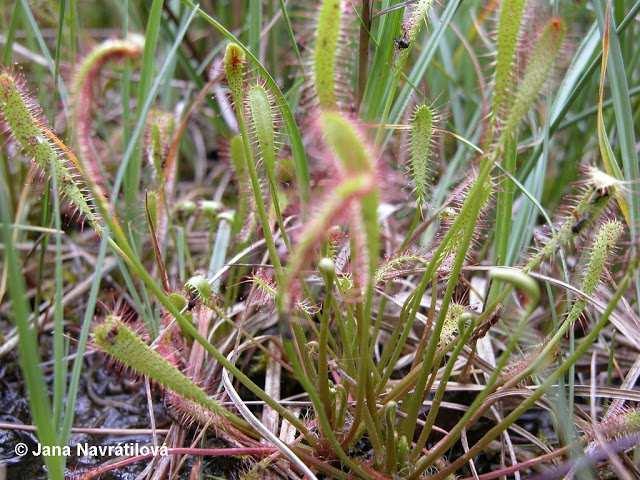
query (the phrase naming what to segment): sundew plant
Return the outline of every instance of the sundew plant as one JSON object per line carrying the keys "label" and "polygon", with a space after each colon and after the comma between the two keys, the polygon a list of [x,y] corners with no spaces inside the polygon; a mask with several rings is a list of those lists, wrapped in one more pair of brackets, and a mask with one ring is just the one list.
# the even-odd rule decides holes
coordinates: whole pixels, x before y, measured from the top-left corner
{"label": "sundew plant", "polygon": [[[17,1],[2,2],[0,93],[0,479],[308,479],[440,480],[640,478],[640,251],[640,169],[637,134],[640,123],[640,0],[412,0],[269,0]],[[86,455],[86,445],[131,447]]]}

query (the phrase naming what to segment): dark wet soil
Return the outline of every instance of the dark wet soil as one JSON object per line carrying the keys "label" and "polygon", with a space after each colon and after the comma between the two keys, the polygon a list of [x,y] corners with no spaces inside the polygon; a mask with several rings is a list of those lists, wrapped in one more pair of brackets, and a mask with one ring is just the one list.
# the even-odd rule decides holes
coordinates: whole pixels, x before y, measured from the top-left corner
{"label": "dark wet soil", "polygon": [[[102,354],[94,353],[87,356],[76,403],[74,425],[91,428],[118,429],[149,428],[149,418],[144,383],[109,365]],[[45,480],[47,476],[42,459],[31,454],[38,444],[34,432],[11,429],[6,430],[0,429],[0,465],[6,465],[7,480]],[[32,424],[21,375],[15,357],[10,356],[3,358],[3,365],[0,371],[0,423]],[[107,445],[130,444],[151,445],[151,435],[101,435],[73,434],[70,441],[72,455],[67,460],[67,477],[72,478],[109,460],[109,457],[91,458],[75,456],[75,445],[85,442],[90,445]],[[232,478],[241,466],[241,459],[203,459],[201,471],[205,478]],[[105,480],[132,480],[145,469],[147,463],[142,461],[101,476]],[[154,412],[157,429],[168,428],[172,420],[164,406],[162,393],[156,390],[154,394]],[[14,449],[18,443],[27,444],[30,453],[22,457],[16,455]],[[179,478],[188,478],[194,459],[189,459],[182,469],[183,474]],[[217,439],[209,439],[209,443],[221,446]]]}

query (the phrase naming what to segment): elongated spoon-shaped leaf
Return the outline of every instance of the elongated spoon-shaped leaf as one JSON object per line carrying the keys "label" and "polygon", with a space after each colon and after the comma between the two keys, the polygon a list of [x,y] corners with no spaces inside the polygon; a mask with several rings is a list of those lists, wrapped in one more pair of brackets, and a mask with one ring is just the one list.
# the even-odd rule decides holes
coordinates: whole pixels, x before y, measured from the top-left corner
{"label": "elongated spoon-shaped leaf", "polygon": [[154,381],[185,398],[195,402],[229,421],[239,428],[247,428],[245,422],[228,411],[199,387],[156,351],[151,349],[140,337],[116,316],[109,316],[105,321],[94,329],[94,341],[101,349],[122,364],[138,373],[145,375]]}
{"label": "elongated spoon-shaped leaf", "polygon": [[316,40],[314,52],[314,75],[315,87],[320,107],[324,109],[336,109],[337,103],[335,81],[338,45],[340,34],[342,11],[342,0],[324,0],[320,8],[316,31]]}
{"label": "elongated spoon-shaped leaf", "polygon": [[524,74],[514,98],[513,104],[505,122],[503,132],[510,133],[514,131],[531,107],[533,103],[538,97],[554,66],[561,50],[566,31],[566,27],[562,19],[553,17],[546,25],[540,34],[525,70]]}
{"label": "elongated spoon-shaped leaf", "polygon": [[497,37],[497,44],[495,78],[495,86],[493,98],[493,113],[494,117],[498,117],[505,111],[513,86],[514,68],[514,58],[517,46],[519,33],[526,0],[504,0],[501,5]]}
{"label": "elongated spoon-shaped leaf", "polygon": [[56,178],[59,190],[99,232],[100,228],[96,217],[83,191],[60,148],[61,141],[44,125],[38,105],[34,103],[23,82],[9,71],[2,71],[0,75],[0,113],[7,125],[9,132],[27,156],[31,158],[40,169],[47,174],[52,171]]}
{"label": "elongated spoon-shaped leaf", "polygon": [[410,142],[410,173],[415,186],[415,194],[419,205],[423,204],[427,198],[430,179],[430,158],[431,154],[434,125],[434,114],[430,107],[426,105],[421,105],[416,108],[411,121]]}

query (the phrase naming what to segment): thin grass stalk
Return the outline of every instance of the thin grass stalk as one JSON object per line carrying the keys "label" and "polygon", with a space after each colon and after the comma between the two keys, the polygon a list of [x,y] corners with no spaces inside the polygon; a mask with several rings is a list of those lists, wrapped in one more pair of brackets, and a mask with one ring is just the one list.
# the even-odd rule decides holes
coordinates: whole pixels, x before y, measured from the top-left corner
{"label": "thin grass stalk", "polygon": [[305,376],[301,370],[301,366],[297,359],[292,342],[285,340],[284,345],[285,351],[292,362],[298,378],[304,388],[307,392],[316,410],[321,430],[337,457],[357,475],[364,480],[366,480],[372,477],[359,465],[354,460],[349,457],[336,437],[331,426],[327,413],[322,407],[322,403],[314,387],[308,383]]}
{"label": "thin grass stalk", "polygon": [[[511,234],[513,210],[513,205],[515,193],[515,184],[508,178],[504,178],[497,193],[496,230],[494,243],[495,247],[495,264],[499,266],[508,265],[508,261],[509,239]],[[513,135],[509,135],[506,139],[503,160],[503,167],[508,174],[514,175],[516,170],[517,156],[517,140]],[[489,300],[493,299],[504,286],[499,284],[495,284],[490,287]]]}
{"label": "thin grass stalk", "polygon": [[19,19],[21,6],[19,2],[15,2],[11,13],[9,26],[5,35],[5,43],[3,51],[3,65],[10,65],[13,54],[13,46],[14,42]]}
{"label": "thin grass stalk", "polygon": [[369,65],[369,40],[371,33],[372,20],[371,17],[371,0],[361,0],[361,13],[360,18],[361,20],[359,36],[358,59],[358,91],[357,89],[358,106],[359,106],[364,96],[367,80],[367,73]]}
{"label": "thin grass stalk", "polygon": [[[38,285],[33,305],[39,305],[42,300],[42,296],[43,281],[45,274],[45,263],[47,250],[49,246],[50,237],[48,235],[43,237],[40,248],[38,262]],[[43,225],[53,225],[53,220],[50,218],[53,210],[50,205],[52,190],[52,183],[50,179],[47,182],[41,204],[42,211],[40,217],[40,223]],[[16,218],[22,213],[17,211],[16,212]],[[17,236],[14,235],[14,242],[17,242]],[[5,172],[5,178],[8,178],[7,174]]]}
{"label": "thin grass stalk", "polygon": [[[31,8],[27,0],[19,0],[25,20],[34,36],[43,56],[45,57],[47,64],[47,68],[53,76],[55,74],[55,62],[52,56],[39,26],[34,16]],[[68,100],[68,92],[62,77],[59,77],[56,86],[58,90],[64,111],[67,112]]]}
{"label": "thin grass stalk", "polygon": [[[399,357],[419,309],[420,301],[442,261],[445,253],[460,231],[464,229],[467,222],[475,224],[475,219],[479,211],[479,204],[478,200],[483,183],[489,176],[492,163],[489,159],[485,159],[478,176],[467,197],[456,219],[434,253],[416,288],[405,302],[402,308],[400,319],[403,326],[403,330],[399,339],[391,342],[393,352],[382,377],[381,385],[385,384],[392,372],[392,367]],[[432,352],[424,354],[432,357],[435,352],[435,345]],[[469,215],[473,210],[477,210],[474,215]]]}
{"label": "thin grass stalk", "polygon": [[413,450],[413,458],[415,459],[421,452],[430,436],[434,424],[438,413],[440,409],[441,402],[446,392],[447,385],[456,362],[459,357],[462,350],[466,345],[475,327],[475,321],[472,320],[466,325],[456,343],[455,347],[448,360],[443,373],[437,390],[435,394],[428,414],[417,441]]}
{"label": "thin grass stalk", "polygon": [[383,413],[385,422],[386,444],[387,460],[386,458],[385,471],[388,473],[393,474],[397,473],[398,461],[397,456],[398,444],[397,433],[395,430],[397,405],[395,402],[391,402],[385,406]]}
{"label": "thin grass stalk", "polygon": [[[137,94],[138,108],[136,121],[145,123],[147,113],[143,107],[147,97],[153,97],[152,85],[155,72],[155,52],[159,37],[159,30],[162,17],[162,10],[163,0],[153,0],[150,8],[149,15],[145,31],[145,42],[142,60],[142,69]],[[137,211],[139,198],[138,199],[142,162],[142,150],[137,140],[129,162],[126,166],[126,173],[123,187],[125,198],[126,219],[133,222],[135,212]],[[135,244],[139,243],[136,237]]]}
{"label": "thin grass stalk", "polygon": [[278,0],[279,2],[280,10],[287,28],[287,33],[292,47],[295,53],[299,64],[302,65],[303,63],[302,58],[298,44],[295,38],[289,14],[286,7],[285,0]]}
{"label": "thin grass stalk", "polygon": [[60,205],[58,185],[58,180],[55,170],[55,164],[50,164],[51,180],[53,187],[53,221],[57,231],[55,235],[54,300],[54,321],[53,344],[54,366],[53,407],[53,419],[56,430],[60,429],[64,409],[63,404],[65,395],[67,374],[67,363],[65,359],[64,312],[64,306],[62,302],[63,279],[62,260],[62,228],[60,216]]}
{"label": "thin grass stalk", "polygon": [[260,56],[260,47],[261,35],[263,2],[257,1],[249,2],[248,11],[249,9],[248,16],[249,23],[248,34],[248,46],[256,56]]}
{"label": "thin grass stalk", "polygon": [[84,356],[89,335],[91,323],[93,319],[99,291],[107,248],[109,235],[109,231],[104,231],[101,241],[94,271],[94,279],[91,286],[85,310],[82,324],[76,348],[75,357],[71,372],[66,400],[66,406],[58,438],[59,445],[64,445],[68,444],[75,415],[75,408],[80,381],[80,377],[84,362]]}
{"label": "thin grass stalk", "polygon": [[[371,443],[373,450],[374,464],[377,466],[382,465],[386,454],[383,439],[383,430],[380,416],[377,410],[375,397],[372,391],[369,388],[366,392],[367,398],[366,404],[364,410],[364,422],[367,432],[367,437]],[[372,382],[370,379],[370,385]]]}
{"label": "thin grass stalk", "polygon": [[469,221],[464,230],[450,275],[442,302],[439,314],[431,332],[429,342],[423,356],[423,360],[417,377],[413,394],[408,394],[406,399],[401,404],[406,414],[401,430],[403,435],[408,439],[412,439],[416,428],[420,407],[422,403],[427,382],[432,369],[437,347],[454,290],[458,282],[458,276],[461,270],[476,225]]}
{"label": "thin grass stalk", "polygon": [[73,61],[75,61],[77,57],[78,31],[78,16],[77,18],[78,7],[77,0],[68,0],[69,4],[68,13],[67,17],[68,34],[68,38],[69,58]]}
{"label": "thin grass stalk", "polygon": [[330,259],[325,258],[320,261],[318,268],[323,274],[325,289],[325,297],[322,311],[320,317],[320,329],[318,351],[318,392],[325,410],[328,414],[330,424],[335,428],[334,410],[331,406],[331,401],[329,387],[328,354],[328,345],[330,316],[333,309],[333,293],[335,274],[335,266]]}
{"label": "thin grass stalk", "polygon": [[62,48],[63,38],[63,29],[64,21],[66,10],[66,0],[62,0],[59,2],[58,15],[58,23],[56,43],[54,55],[54,84],[57,85],[60,72],[60,64]]}
{"label": "thin grass stalk", "polygon": [[[40,366],[37,336],[29,321],[30,314],[27,300],[26,291],[17,252],[14,250],[12,234],[10,227],[11,223],[10,215],[6,208],[8,203],[3,192],[0,204],[0,213],[2,220],[2,228],[4,247],[4,260],[8,270],[8,289],[12,304],[13,317],[18,333],[18,353],[19,361],[24,377],[32,416],[40,443],[51,446],[57,445],[54,420],[47,388]],[[62,480],[64,476],[64,462],[62,456],[45,456],[44,461],[47,466],[51,480]],[[5,184],[5,178],[0,179]],[[7,191],[2,187],[1,192]]]}
{"label": "thin grass stalk", "polygon": [[[54,225],[57,231],[55,235],[55,266],[54,274],[55,278],[54,311],[54,376],[53,399],[53,414],[55,429],[59,431],[63,418],[64,409],[63,405],[66,387],[67,369],[67,363],[65,359],[64,322],[63,314],[62,293],[63,288],[61,223],[60,216],[60,201],[56,175],[53,163],[50,167],[54,195],[53,208]],[[54,84],[58,85],[63,36],[63,27],[66,9],[66,1],[62,0],[59,7],[58,24],[58,35],[56,40],[55,55]]]}
{"label": "thin grass stalk", "polygon": [[[482,199],[492,165],[488,158],[485,158],[482,168],[463,206],[463,211],[468,204],[469,213],[461,211],[457,220],[465,221],[462,227],[462,234],[443,300],[441,305],[441,309],[432,331],[431,336],[423,357],[423,363],[420,374],[417,379],[414,394],[403,403],[403,409],[407,414],[403,424],[403,432],[408,439],[412,438],[415,430],[417,417],[428,375],[431,369],[445,318],[470,244],[474,233],[477,218],[484,203]],[[416,300],[416,313],[421,295]],[[455,230],[453,225],[450,232]],[[431,263],[435,263],[436,257]]]}

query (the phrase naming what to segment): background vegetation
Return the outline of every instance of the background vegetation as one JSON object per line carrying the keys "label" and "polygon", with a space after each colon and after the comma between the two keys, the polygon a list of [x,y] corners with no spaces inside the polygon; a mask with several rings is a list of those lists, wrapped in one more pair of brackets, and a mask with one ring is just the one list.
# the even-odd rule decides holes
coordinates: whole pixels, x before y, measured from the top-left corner
{"label": "background vegetation", "polygon": [[[0,451],[8,478],[404,478],[639,478],[640,401],[638,239],[640,165],[637,149],[639,1],[427,0],[222,1],[18,1],[2,3],[0,114],[3,130],[0,164],[1,264],[0,295]],[[80,458],[15,456],[15,444],[73,445],[84,440],[96,445],[128,443],[168,446],[167,457]]]}

